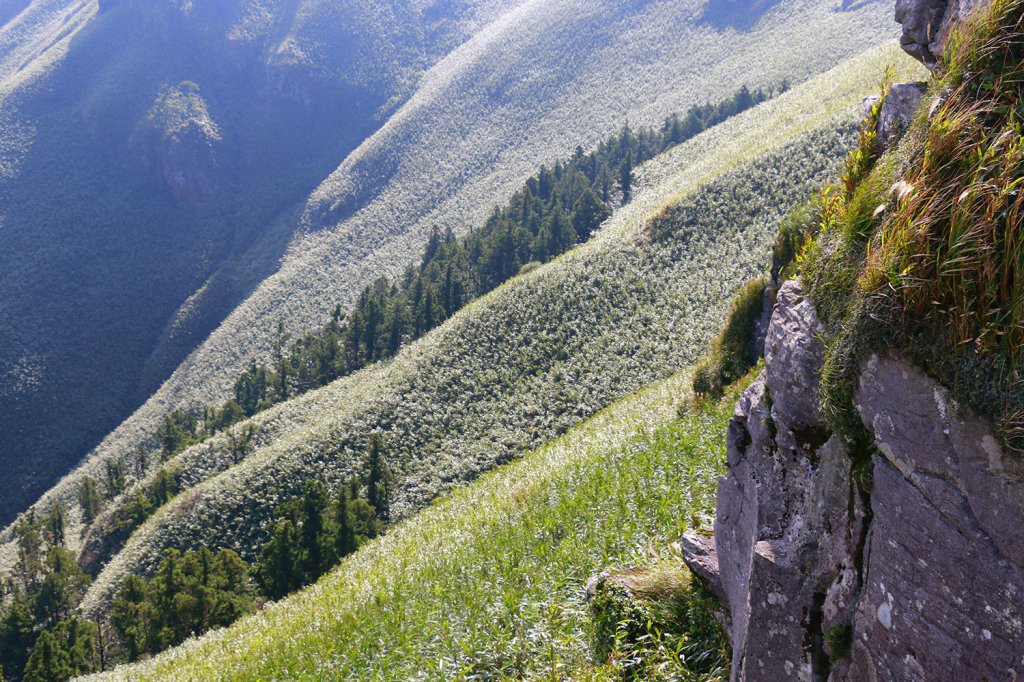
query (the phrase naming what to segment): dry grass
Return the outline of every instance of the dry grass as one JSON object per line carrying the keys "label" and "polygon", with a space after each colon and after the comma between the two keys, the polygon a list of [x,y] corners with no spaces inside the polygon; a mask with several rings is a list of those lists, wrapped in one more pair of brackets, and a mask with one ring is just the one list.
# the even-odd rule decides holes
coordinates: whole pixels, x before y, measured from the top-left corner
{"label": "dry grass", "polygon": [[1020,380],[1024,327],[1024,250],[1021,215],[1024,174],[1024,112],[1020,105],[1024,75],[1024,1],[996,0],[984,10],[976,12],[952,38],[943,61],[945,70],[934,79],[923,107],[898,149],[877,160],[875,153],[877,106],[866,124],[857,150],[850,155],[842,181],[823,193],[821,235],[809,249],[803,270],[813,298],[831,331],[824,375],[825,406],[836,427],[849,433],[860,428],[851,400],[863,354],[889,347],[903,353],[952,389],[959,399],[996,420],[1005,445],[1013,452],[1024,452],[1024,393]]}

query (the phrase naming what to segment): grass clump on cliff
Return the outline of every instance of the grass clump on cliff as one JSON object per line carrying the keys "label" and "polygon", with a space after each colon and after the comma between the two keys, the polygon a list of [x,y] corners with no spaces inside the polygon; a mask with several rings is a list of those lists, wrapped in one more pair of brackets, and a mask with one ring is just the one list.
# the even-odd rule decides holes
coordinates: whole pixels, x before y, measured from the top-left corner
{"label": "grass clump on cliff", "polygon": [[1024,327],[1024,236],[1021,219],[1024,176],[1024,115],[1020,105],[1024,75],[1024,1],[997,0],[975,14],[949,42],[942,72],[935,78],[925,102],[932,111],[920,115],[898,149],[877,160],[875,134],[878,106],[870,117],[840,185],[826,192],[820,237],[810,250],[804,270],[811,296],[831,333],[823,383],[827,411],[840,428],[856,427],[851,401],[858,367],[868,351],[890,348],[904,354],[954,391],[955,397],[994,419],[1006,449],[1024,454],[1024,390],[1020,382]]}
{"label": "grass clump on cliff", "polygon": [[747,281],[733,299],[728,317],[717,337],[713,340],[708,353],[696,366],[693,386],[694,394],[699,397],[720,398],[727,387],[742,377],[757,363],[760,353],[754,346],[755,329],[764,309],[764,300],[769,278],[762,276]]}
{"label": "grass clump on cliff", "polygon": [[679,558],[661,560],[648,567],[635,568],[604,575],[597,585],[591,607],[594,624],[593,648],[596,663],[617,670],[622,678],[636,680],[679,679],[675,676],[684,671],[683,679],[712,679],[724,675],[728,659],[728,639],[713,615],[719,603],[702,588]]}

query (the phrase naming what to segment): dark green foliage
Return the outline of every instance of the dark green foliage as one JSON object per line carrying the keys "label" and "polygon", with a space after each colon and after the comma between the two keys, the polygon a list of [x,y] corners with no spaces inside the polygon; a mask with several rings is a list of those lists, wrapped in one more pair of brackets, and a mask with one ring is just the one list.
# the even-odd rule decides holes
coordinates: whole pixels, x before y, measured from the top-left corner
{"label": "dark green foliage", "polygon": [[156,435],[160,445],[161,458],[166,461],[192,444],[197,441],[199,423],[196,417],[179,410],[175,410],[165,417]]}
{"label": "dark green foliage", "polygon": [[63,506],[58,502],[44,520],[43,524],[44,536],[45,541],[53,546],[63,547],[65,540],[65,530],[67,521],[66,512]]}
{"label": "dark green foliage", "polygon": [[77,619],[76,609],[89,583],[89,578],[78,566],[74,554],[58,545],[63,541],[64,510],[58,506],[41,522],[31,517],[22,519],[17,528],[20,551],[18,575],[18,582],[10,585],[0,620],[0,666],[7,677],[42,680],[63,680],[95,670],[95,649],[92,626]]}
{"label": "dark green foliage", "polygon": [[224,549],[215,555],[203,547],[198,551],[182,553],[172,549],[166,551],[154,577],[147,582],[137,577],[128,578],[112,606],[111,621],[129,657],[133,659],[144,653],[155,653],[214,628],[226,626],[254,609],[254,600],[248,565],[233,551]]}
{"label": "dark green foliage", "polygon": [[165,468],[161,468],[149,483],[135,490],[134,495],[123,505],[117,508],[110,522],[110,531],[106,537],[108,547],[115,549],[121,547],[135,529],[144,523],[154,512],[173,498],[180,490],[180,485],[174,473]]}
{"label": "dark green foliage", "polygon": [[630,152],[619,166],[619,187],[624,201],[629,201],[632,196],[632,188],[634,180],[633,167],[633,160],[632,155]]}
{"label": "dark green foliage", "polygon": [[328,496],[323,484],[317,481],[311,481],[306,484],[302,504],[302,521],[300,529],[300,545],[299,549],[302,560],[301,569],[311,581],[323,574],[331,563],[330,552],[334,545],[329,539],[326,524],[326,515],[328,511]]}
{"label": "dark green foliage", "polygon": [[83,480],[79,488],[79,503],[82,510],[83,521],[86,525],[90,525],[95,519],[101,510],[102,500],[101,496],[99,492],[96,480],[87,476]]}
{"label": "dark green foliage", "polygon": [[89,577],[79,568],[74,553],[59,547],[51,547],[48,554],[43,579],[28,592],[33,602],[34,621],[43,627],[51,627],[64,620],[70,618],[89,584]]}
{"label": "dark green foliage", "polygon": [[591,614],[594,626],[592,647],[595,663],[600,666],[614,658],[622,679],[633,680],[660,679],[654,673],[658,665],[667,662],[686,672],[706,675],[721,672],[728,664],[728,640],[713,616],[717,602],[693,581],[686,568],[680,564],[634,569],[602,581],[591,604]]}
{"label": "dark green foliage", "polygon": [[[364,482],[353,481],[341,486],[334,500],[330,500],[323,485],[318,482],[307,482],[301,498],[278,507],[271,537],[263,546],[255,570],[256,579],[264,595],[271,599],[279,599],[296,590],[317,580],[341,559],[355,551],[363,543],[381,533],[384,527],[384,515],[388,509],[392,476],[385,462],[383,439],[376,438],[371,441],[368,474]],[[362,484],[366,487],[368,499],[360,499],[358,492]]]}
{"label": "dark green foliage", "polygon": [[29,600],[25,598],[15,598],[8,608],[0,624],[0,664],[6,677],[13,677],[24,669],[33,646],[37,638],[37,634]]}
{"label": "dark green foliage", "polygon": [[49,632],[44,632],[38,639],[26,666],[24,681],[29,682],[62,682],[70,679],[73,674],[69,655],[59,643],[54,635]]}
{"label": "dark green foliage", "polygon": [[271,599],[278,599],[303,586],[305,582],[300,556],[298,554],[299,532],[294,521],[288,517],[276,521],[270,539],[262,548],[256,568],[256,578],[263,593]]}
{"label": "dark green foliage", "polygon": [[390,515],[390,500],[393,477],[385,458],[385,449],[383,437],[376,434],[370,438],[369,470],[367,478],[367,501],[382,519],[387,520]]}
{"label": "dark green foliage", "polygon": [[25,667],[24,682],[64,682],[74,677],[95,672],[99,669],[96,635],[97,629],[95,625],[78,619],[61,622],[53,630],[44,631],[37,641]]}
{"label": "dark green foliage", "polygon": [[767,277],[761,277],[747,282],[734,298],[728,317],[719,334],[712,343],[708,353],[695,368],[693,387],[696,396],[717,399],[721,397],[727,387],[744,376],[759,361],[754,348],[756,323],[764,311],[764,297],[768,282]]}
{"label": "dark green foliage", "polygon": [[127,484],[126,469],[124,463],[118,460],[107,460],[105,466],[107,498],[113,499],[126,489]]}

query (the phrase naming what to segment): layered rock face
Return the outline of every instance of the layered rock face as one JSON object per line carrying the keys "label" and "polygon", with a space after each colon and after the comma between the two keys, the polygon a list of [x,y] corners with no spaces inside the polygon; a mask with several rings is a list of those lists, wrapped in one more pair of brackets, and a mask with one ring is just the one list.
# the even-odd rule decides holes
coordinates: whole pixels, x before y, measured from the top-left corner
{"label": "layered rock face", "polygon": [[906,681],[1015,680],[1024,678],[1024,536],[1017,530],[1024,525],[1024,465],[1002,453],[988,423],[955,404],[947,391],[900,359],[873,357],[863,366],[855,404],[874,442],[870,449],[857,452],[827,429],[818,404],[822,353],[820,321],[796,281],[781,289],[766,342],[766,369],[739,401],[728,433],[728,473],[720,480],[714,538],[689,533],[683,544],[691,566],[727,604],[731,615],[734,680]]}
{"label": "layered rock face", "polygon": [[[831,433],[820,410],[820,380],[824,354],[821,323],[797,281],[782,286],[767,334],[764,371],[738,403],[728,432],[728,472],[719,482],[714,537],[689,532],[682,543],[688,565],[729,608],[734,681],[883,682],[1024,681],[1024,462],[1003,452],[988,421],[955,403],[948,391],[900,358],[871,356],[861,367],[854,403],[870,442],[854,445]],[[935,69],[951,29],[982,0],[898,0],[896,18],[904,25],[903,48]],[[916,113],[926,89],[922,84],[894,85],[879,114],[879,151],[892,148]]]}

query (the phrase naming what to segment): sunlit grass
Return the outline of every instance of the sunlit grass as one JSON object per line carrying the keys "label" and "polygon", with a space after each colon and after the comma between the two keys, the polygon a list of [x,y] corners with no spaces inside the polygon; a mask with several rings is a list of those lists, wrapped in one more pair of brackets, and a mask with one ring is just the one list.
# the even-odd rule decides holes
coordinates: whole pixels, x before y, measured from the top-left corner
{"label": "sunlit grass", "polygon": [[688,526],[711,523],[717,475],[723,471],[726,427],[737,392],[733,388],[721,403],[707,405],[676,422],[675,410],[688,391],[689,373],[682,373],[622,401],[535,453],[457,491],[347,559],[317,585],[249,619],[138,666],[109,674],[103,679],[356,679],[361,680],[614,679],[614,670],[592,665],[590,646],[592,628],[583,590],[588,577],[605,568],[650,563],[655,553],[672,560],[668,547]]}

